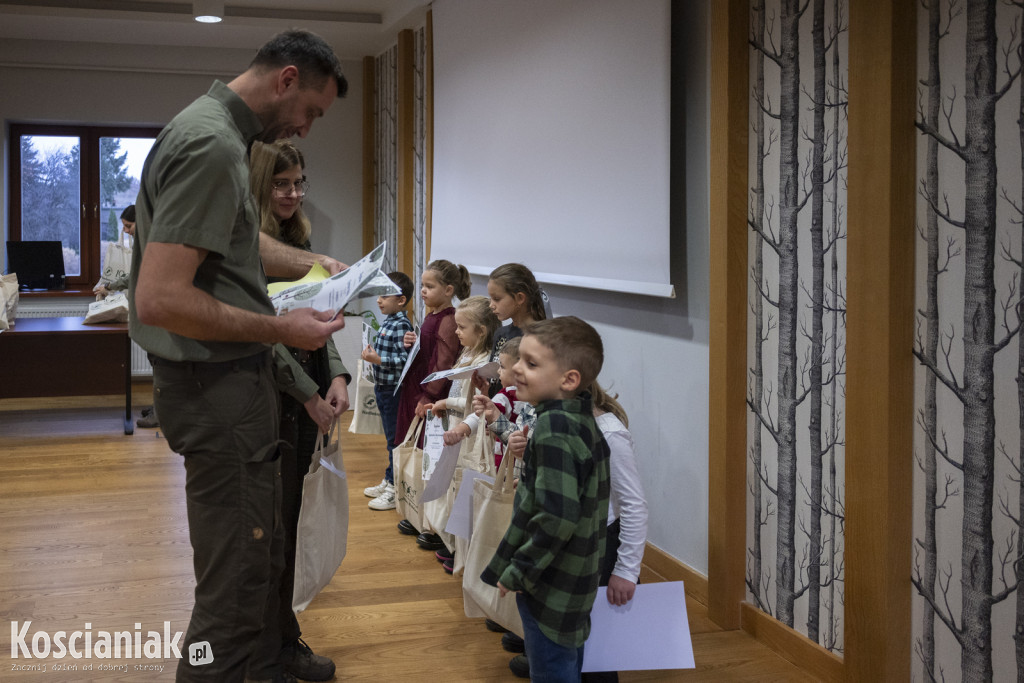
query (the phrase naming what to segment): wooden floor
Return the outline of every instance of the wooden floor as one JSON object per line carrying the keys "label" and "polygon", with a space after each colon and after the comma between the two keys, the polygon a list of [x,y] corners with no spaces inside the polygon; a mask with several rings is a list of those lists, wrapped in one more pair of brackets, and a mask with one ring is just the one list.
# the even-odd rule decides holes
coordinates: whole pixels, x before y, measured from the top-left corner
{"label": "wooden floor", "polygon": [[[156,630],[169,620],[172,631],[185,631],[192,603],[193,578],[182,491],[183,471],[179,456],[171,453],[158,430],[137,430],[134,436],[122,435],[116,398],[0,400],[0,654],[0,681],[172,681],[177,660],[11,659],[11,622],[32,621],[27,633],[83,630],[88,621],[94,631]],[[338,663],[338,681],[514,681],[498,635],[486,631],[481,620],[463,616],[460,581],[445,574],[433,556],[396,531],[396,513],[369,511],[361,489],[382,478],[383,438],[343,434],[351,496],[348,554],[336,578],[300,617],[306,642]],[[625,672],[622,681],[807,681],[814,680],[741,632],[723,632],[707,620],[704,606],[690,599],[688,605],[697,670]],[[127,674],[99,670],[100,665],[127,665]],[[135,390],[137,405],[149,403],[144,385]],[[163,666],[163,672],[134,671],[136,664]],[[44,665],[47,671],[16,671],[16,665]],[[54,664],[77,666],[77,671],[54,671]]]}

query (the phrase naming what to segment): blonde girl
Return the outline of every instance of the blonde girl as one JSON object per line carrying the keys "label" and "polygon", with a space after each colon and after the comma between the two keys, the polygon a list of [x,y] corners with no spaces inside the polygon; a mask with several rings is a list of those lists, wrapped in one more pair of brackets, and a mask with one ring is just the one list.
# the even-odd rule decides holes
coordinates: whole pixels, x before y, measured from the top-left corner
{"label": "blonde girl", "polygon": [[[455,367],[469,367],[487,362],[494,335],[501,323],[490,308],[488,297],[472,296],[461,302],[455,311],[456,332],[463,347]],[[472,408],[473,385],[471,381],[459,379],[453,381],[448,397],[432,404],[427,408],[437,415],[447,415],[448,422],[444,440],[447,445],[454,445],[471,434],[470,427],[463,421]]]}
{"label": "blonde girl", "polygon": [[637,461],[633,439],[628,429],[628,416],[615,395],[608,394],[596,380],[590,387],[595,419],[610,449],[610,484],[611,488],[606,557],[602,569],[601,585],[608,585],[608,601],[615,605],[624,605],[632,598],[638,578],[647,532],[647,506],[637,467]]}
{"label": "blonde girl", "polygon": [[[469,367],[486,362],[494,333],[500,323],[489,307],[487,297],[473,296],[462,301],[456,309],[454,317],[457,327],[456,331],[463,348],[455,367]],[[474,384],[469,378],[452,380],[448,397],[427,406],[435,415],[446,416],[447,420],[444,442],[448,445],[457,444],[471,433],[470,428],[464,421],[467,413],[472,414],[472,396],[475,392]],[[448,573],[454,573],[455,536],[448,533],[421,534],[417,541],[421,547],[433,549],[444,570]],[[429,523],[435,530],[440,531],[446,525],[450,507],[440,501],[432,501],[424,504],[424,513]],[[432,547],[439,544],[443,547]]]}

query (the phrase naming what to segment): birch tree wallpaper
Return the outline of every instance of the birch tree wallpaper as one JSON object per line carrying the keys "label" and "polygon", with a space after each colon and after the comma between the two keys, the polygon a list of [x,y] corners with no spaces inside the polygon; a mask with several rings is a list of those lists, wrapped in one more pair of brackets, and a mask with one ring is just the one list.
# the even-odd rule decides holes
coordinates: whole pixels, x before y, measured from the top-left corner
{"label": "birch tree wallpaper", "polygon": [[388,245],[382,270],[388,272],[397,269],[397,255],[393,245],[397,245],[397,188],[398,182],[396,141],[398,95],[397,86],[397,43],[375,58],[374,107],[375,140],[374,161],[375,206],[374,211],[374,245],[387,241]]}
{"label": "birch tree wallpaper", "polygon": [[[374,95],[374,173],[375,195],[374,220],[374,244],[387,240],[388,246],[382,270],[388,272],[398,269],[398,196],[397,124],[399,102],[397,76],[398,47],[396,43],[375,58]],[[424,26],[413,32],[413,146],[414,150],[413,175],[413,269],[408,274],[413,281],[417,292],[423,269],[426,264],[426,162],[427,146],[426,115],[427,88],[426,31]],[[417,293],[410,304],[416,321],[421,321],[425,314],[422,301]]]}
{"label": "birch tree wallpaper", "polygon": [[843,652],[844,444],[845,354],[847,67],[847,0],[751,0],[751,51],[749,239],[748,410],[748,536],[746,582],[749,602],[838,655]]}
{"label": "birch tree wallpaper", "polygon": [[1024,193],[1022,167],[1024,135],[1024,92],[1020,87],[1022,3],[985,0],[929,0],[920,6],[918,18],[918,172],[916,273],[915,392],[915,499],[913,563],[915,680],[1024,680],[1024,590],[1017,590],[1024,572],[1024,487],[1021,431],[1024,426],[1024,349],[1019,340],[1022,300]]}

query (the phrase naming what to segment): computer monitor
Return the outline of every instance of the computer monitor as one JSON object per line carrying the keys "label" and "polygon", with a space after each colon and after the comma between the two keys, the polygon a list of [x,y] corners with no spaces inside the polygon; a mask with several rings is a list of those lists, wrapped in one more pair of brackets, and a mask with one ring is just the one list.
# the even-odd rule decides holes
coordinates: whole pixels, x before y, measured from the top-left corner
{"label": "computer monitor", "polygon": [[62,244],[60,241],[6,241],[7,251],[8,273],[17,273],[19,289],[64,289],[65,275]]}

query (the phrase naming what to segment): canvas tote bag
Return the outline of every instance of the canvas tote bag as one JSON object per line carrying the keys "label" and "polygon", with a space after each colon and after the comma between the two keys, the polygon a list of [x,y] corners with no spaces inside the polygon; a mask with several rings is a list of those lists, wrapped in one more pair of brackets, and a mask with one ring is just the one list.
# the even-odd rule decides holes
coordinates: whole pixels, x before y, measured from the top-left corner
{"label": "canvas tote bag", "polygon": [[492,485],[480,479],[474,481],[473,505],[473,530],[466,559],[463,581],[464,609],[467,617],[487,617],[522,637],[523,629],[516,602],[515,594],[509,593],[501,597],[498,588],[484,583],[479,577],[490,562],[512,520],[514,495],[512,457],[504,457]]}
{"label": "canvas tote bag", "polygon": [[132,255],[131,237],[129,236],[128,246],[125,245],[125,234],[123,228],[119,233],[118,241],[109,243],[106,250],[100,279],[98,285],[109,286],[120,278],[128,275],[131,267]]}
{"label": "canvas tote bag", "polygon": [[455,565],[461,570],[463,562],[460,560],[456,541],[457,537],[445,530],[457,493],[457,487],[453,486],[456,475],[466,464],[476,470],[479,460],[480,442],[488,440],[485,421],[481,419],[477,430],[470,436],[463,440],[455,470],[447,486],[447,491],[444,496],[423,504],[425,518],[430,529],[439,535],[447,548],[455,552],[455,560],[453,564],[453,575]]}
{"label": "canvas tote bag", "polygon": [[129,312],[129,302],[124,291],[115,291],[102,300],[90,302],[83,324],[118,323],[128,322]]}
{"label": "canvas tote bag", "polygon": [[400,518],[408,520],[417,530],[423,531],[425,523],[422,504],[420,500],[423,488],[422,471],[422,451],[417,445],[424,423],[422,418],[417,417],[412,422],[403,442],[393,449],[393,468],[395,479],[396,510]]}
{"label": "canvas tote bag", "polygon": [[0,275],[0,330],[5,330],[14,326],[20,297],[18,281],[16,272],[10,274]]}
{"label": "canvas tote bag", "polygon": [[366,361],[359,359],[356,383],[355,399],[352,404],[353,416],[348,432],[362,434],[384,434],[383,427],[376,401],[374,383],[366,378],[364,371]]}
{"label": "canvas tote bag", "polygon": [[329,583],[337,571],[346,553],[349,517],[349,495],[336,419],[330,428],[326,447],[324,443],[323,434],[319,433],[308,473],[304,477],[302,498],[297,527],[293,600],[292,606],[296,613],[303,611],[323,588]]}
{"label": "canvas tote bag", "polygon": [[[463,479],[463,472],[468,469],[484,473],[492,478],[496,477],[493,452],[493,444],[494,438],[487,429],[485,420],[481,417],[475,442],[471,446],[460,453],[460,459],[448,493],[449,503],[449,513],[453,506]],[[453,576],[462,576],[469,548],[469,540],[452,534],[454,555],[453,570]]]}

